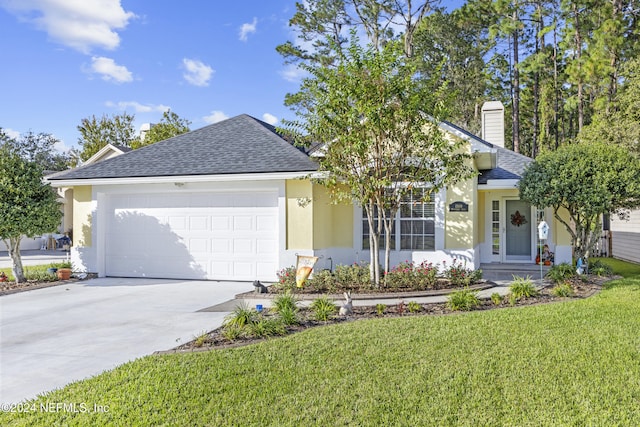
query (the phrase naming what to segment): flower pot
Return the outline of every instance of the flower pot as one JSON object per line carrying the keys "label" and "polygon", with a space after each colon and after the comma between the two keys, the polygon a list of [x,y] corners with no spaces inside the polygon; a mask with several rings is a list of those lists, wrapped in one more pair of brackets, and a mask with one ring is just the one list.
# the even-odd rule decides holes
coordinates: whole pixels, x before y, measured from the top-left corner
{"label": "flower pot", "polygon": [[48,268],[47,271],[49,274],[54,275],[56,274],[58,269],[54,267],[50,268]]}
{"label": "flower pot", "polygon": [[551,262],[549,261],[544,261],[544,265],[546,266],[550,266],[551,264]]}
{"label": "flower pot", "polygon": [[72,270],[68,268],[61,268],[57,270],[57,273],[58,279],[63,280],[67,280],[70,278]]}

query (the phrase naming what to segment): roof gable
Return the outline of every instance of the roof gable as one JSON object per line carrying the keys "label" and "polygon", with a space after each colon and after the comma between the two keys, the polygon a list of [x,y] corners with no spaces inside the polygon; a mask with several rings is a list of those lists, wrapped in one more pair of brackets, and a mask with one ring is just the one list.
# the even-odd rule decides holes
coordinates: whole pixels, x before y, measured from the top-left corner
{"label": "roof gable", "polygon": [[440,127],[469,142],[473,152],[487,152],[492,151],[496,153],[496,167],[491,169],[481,170],[478,179],[478,184],[487,184],[489,180],[520,180],[527,165],[534,161],[531,158],[502,147],[492,144],[461,128],[448,122],[443,122]]}
{"label": "roof gable", "polygon": [[50,176],[48,180],[172,176],[205,175],[316,171],[318,166],[307,155],[286,141],[276,132],[275,127],[250,116],[243,114],[115,157]]}

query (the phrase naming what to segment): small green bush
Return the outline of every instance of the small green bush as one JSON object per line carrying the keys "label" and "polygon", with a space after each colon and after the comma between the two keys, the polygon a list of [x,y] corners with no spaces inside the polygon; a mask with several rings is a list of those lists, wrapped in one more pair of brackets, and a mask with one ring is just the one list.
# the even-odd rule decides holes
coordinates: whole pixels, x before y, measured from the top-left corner
{"label": "small green bush", "polygon": [[363,288],[371,288],[369,268],[368,264],[360,263],[355,263],[351,265],[337,265],[333,274],[336,282],[337,290],[342,291]]}
{"label": "small green bush", "polygon": [[287,291],[291,291],[295,290],[296,286],[296,270],[295,266],[290,266],[283,269],[277,272],[278,282],[274,285],[277,289]]}
{"label": "small green bush", "polygon": [[411,301],[407,304],[407,308],[410,313],[417,313],[421,311],[422,310],[422,306],[418,303],[415,301]]}
{"label": "small green bush", "polygon": [[467,269],[466,264],[454,259],[451,265],[447,269],[445,261],[443,263],[444,267],[444,275],[450,282],[453,286],[467,286],[474,283],[482,278],[482,270]]}
{"label": "small green bush", "polygon": [[299,310],[297,308],[285,307],[278,312],[278,315],[284,325],[289,326],[296,325],[300,323],[298,315]]}
{"label": "small green bush", "polygon": [[201,347],[207,342],[209,337],[207,332],[205,332],[203,331],[200,335],[196,336],[193,345],[196,347]]}
{"label": "small green bush", "polygon": [[271,309],[276,313],[280,313],[284,310],[293,310],[293,311],[297,310],[297,304],[298,300],[290,291],[286,291],[284,294],[280,294],[276,296],[273,300]]}
{"label": "small green bush", "polygon": [[379,303],[377,304],[376,305],[376,311],[377,315],[381,316],[383,315],[385,311],[387,306],[385,304]]}
{"label": "small green bush", "polygon": [[513,281],[510,286],[510,292],[514,297],[517,300],[530,298],[539,295],[539,292],[532,281],[530,276],[522,277],[513,275]]}
{"label": "small green bush", "polygon": [[547,274],[546,277],[550,279],[552,282],[557,283],[563,282],[572,277],[576,275],[575,269],[571,264],[565,263],[561,263],[553,266]]}
{"label": "small green bush", "polygon": [[327,321],[331,319],[335,313],[337,309],[336,305],[330,300],[329,300],[327,296],[323,296],[314,300],[311,304],[310,307],[313,313],[316,320],[323,321]]}
{"label": "small green bush", "polygon": [[229,341],[233,341],[245,335],[245,328],[234,324],[227,324],[223,326],[221,333],[224,338]]}
{"label": "small green bush", "polygon": [[594,260],[590,260],[589,265],[589,273],[594,274],[598,276],[609,276],[613,275],[613,269],[607,264],[598,259]]}
{"label": "small green bush", "polygon": [[248,307],[247,305],[243,303],[235,307],[233,311],[225,317],[223,325],[226,326],[228,325],[235,326],[242,328],[256,321],[258,317],[258,312],[253,308]]}
{"label": "small green bush", "polygon": [[495,305],[500,305],[504,299],[504,297],[498,293],[496,292],[491,295],[491,300],[494,304]]}
{"label": "small green bush", "polygon": [[333,293],[337,291],[336,280],[333,274],[330,270],[319,270],[321,271],[314,272],[312,277],[308,281],[306,285],[311,288],[320,293]]}
{"label": "small green bush", "polygon": [[437,280],[438,268],[431,263],[425,261],[416,266],[413,262],[405,261],[392,268],[384,277],[384,282],[385,286],[394,289],[404,289],[421,290],[435,287]]}
{"label": "small green bush", "polygon": [[471,310],[476,307],[479,306],[480,302],[478,298],[477,293],[469,289],[461,289],[450,294],[447,300],[447,305],[451,310],[456,311],[462,310],[467,311]]}
{"label": "small green bush", "polygon": [[286,329],[280,319],[276,318],[266,318],[262,317],[247,326],[248,334],[253,337],[267,337],[281,335],[286,335]]}
{"label": "small green bush", "polygon": [[558,284],[553,288],[552,288],[551,292],[554,296],[561,297],[570,297],[574,295],[574,293],[573,289],[570,284],[565,282],[565,283]]}

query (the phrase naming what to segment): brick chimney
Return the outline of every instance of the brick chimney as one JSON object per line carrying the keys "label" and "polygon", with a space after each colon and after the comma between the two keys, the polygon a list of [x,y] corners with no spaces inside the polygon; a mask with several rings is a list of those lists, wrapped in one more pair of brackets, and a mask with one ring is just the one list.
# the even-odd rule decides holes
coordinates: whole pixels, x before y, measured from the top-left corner
{"label": "brick chimney", "polygon": [[486,141],[496,146],[504,148],[505,144],[504,112],[504,105],[499,101],[489,101],[484,103],[481,110],[482,118],[482,138]]}

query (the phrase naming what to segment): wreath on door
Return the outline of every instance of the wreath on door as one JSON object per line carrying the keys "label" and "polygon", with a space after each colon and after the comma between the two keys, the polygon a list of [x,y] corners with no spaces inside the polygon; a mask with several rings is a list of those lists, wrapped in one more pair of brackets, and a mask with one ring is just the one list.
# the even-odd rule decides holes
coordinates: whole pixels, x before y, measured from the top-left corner
{"label": "wreath on door", "polygon": [[519,227],[527,223],[526,217],[520,213],[518,209],[514,214],[511,214],[511,224],[516,226]]}

